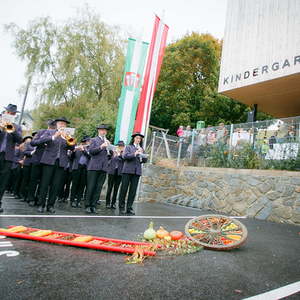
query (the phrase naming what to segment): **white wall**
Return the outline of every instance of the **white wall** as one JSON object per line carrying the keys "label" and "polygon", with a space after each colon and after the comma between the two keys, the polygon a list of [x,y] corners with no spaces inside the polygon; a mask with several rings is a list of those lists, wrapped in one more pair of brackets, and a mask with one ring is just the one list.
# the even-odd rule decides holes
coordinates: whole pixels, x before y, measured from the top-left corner
{"label": "white wall", "polygon": [[[219,83],[219,92],[233,89],[273,79],[291,74],[300,73],[300,0],[229,0],[228,2],[226,22]],[[279,67],[279,70],[272,70],[272,64],[277,63],[273,67]],[[269,66],[266,73],[266,67],[262,75],[262,66]],[[237,80],[236,75],[241,74],[241,79]],[[243,78],[249,76],[246,80]]]}

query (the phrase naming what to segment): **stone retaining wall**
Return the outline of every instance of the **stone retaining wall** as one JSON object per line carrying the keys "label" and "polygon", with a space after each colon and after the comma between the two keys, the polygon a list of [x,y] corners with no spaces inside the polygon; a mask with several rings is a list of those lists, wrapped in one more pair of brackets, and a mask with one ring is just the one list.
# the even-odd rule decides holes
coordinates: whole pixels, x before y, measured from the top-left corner
{"label": "stone retaining wall", "polygon": [[145,168],[142,183],[139,201],[152,201],[165,202],[198,208],[211,209],[222,213],[226,213],[232,215],[245,215],[252,217],[278,222],[300,224],[300,172],[277,171],[263,170],[245,170],[210,168],[184,167],[179,169],[162,167],[153,165],[149,165]]}

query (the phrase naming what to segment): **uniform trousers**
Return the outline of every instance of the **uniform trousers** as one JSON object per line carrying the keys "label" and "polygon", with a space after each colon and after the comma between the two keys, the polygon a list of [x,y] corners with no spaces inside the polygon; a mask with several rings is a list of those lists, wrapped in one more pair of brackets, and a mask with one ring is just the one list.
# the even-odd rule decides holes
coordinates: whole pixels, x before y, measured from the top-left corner
{"label": "uniform trousers", "polygon": [[87,173],[86,166],[84,165],[79,165],[77,170],[73,170],[72,173],[72,181],[71,192],[70,201],[74,203],[76,198],[76,202],[79,203],[81,200],[83,196],[84,190],[86,186],[87,181],[86,176],[87,178]]}
{"label": "uniform trousers", "polygon": [[39,164],[32,164],[29,183],[28,188],[28,194],[27,196],[28,202],[36,202],[36,200],[37,188],[40,183],[42,175],[42,173],[43,165]]}
{"label": "uniform trousers", "polygon": [[127,206],[126,204],[127,211],[131,209],[132,209],[133,202],[134,202],[138,185],[139,179],[140,179],[140,175],[132,174],[124,174],[126,173],[122,174],[122,181],[120,193],[119,198],[119,208],[124,210],[125,206],[125,202],[126,196],[128,189],[129,189],[127,201]]}
{"label": "uniform trousers", "polygon": [[58,195],[61,185],[61,183],[64,179],[64,168],[59,166],[59,159],[57,159],[54,165],[43,165],[42,177],[41,181],[40,190],[39,200],[38,205],[44,207],[46,206],[46,202],[48,191],[49,188],[49,192],[47,204],[47,209],[51,207],[54,207],[55,201]]}
{"label": "uniform trousers", "polygon": [[1,151],[0,156],[0,195],[0,208],[1,206],[1,201],[5,191],[6,187],[10,174],[11,167],[13,162],[5,160],[5,153]]}
{"label": "uniform trousers", "polygon": [[106,172],[101,170],[97,171],[87,171],[87,195],[85,203],[85,207],[95,208],[96,206],[96,202],[99,200],[102,188],[106,178]]}
{"label": "uniform trousers", "polygon": [[28,192],[28,188],[30,180],[31,166],[32,165],[26,165],[28,166],[23,166],[22,175],[22,179],[20,189],[20,195],[24,198],[25,202],[27,200]]}
{"label": "uniform trousers", "polygon": [[[121,175],[118,175],[118,171],[116,168],[115,173],[116,174],[108,174],[108,182],[106,198],[106,205],[114,205],[116,202],[118,192],[122,177]],[[111,194],[113,190],[113,195],[111,199]]]}

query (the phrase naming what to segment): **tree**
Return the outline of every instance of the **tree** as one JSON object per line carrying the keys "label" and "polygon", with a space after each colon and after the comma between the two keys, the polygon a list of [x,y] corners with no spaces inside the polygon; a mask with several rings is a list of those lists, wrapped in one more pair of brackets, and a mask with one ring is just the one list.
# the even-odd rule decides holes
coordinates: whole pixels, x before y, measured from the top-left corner
{"label": "tree", "polygon": [[217,93],[217,89],[219,74],[221,47],[221,42],[209,34],[204,34],[192,33],[167,46],[163,63],[154,99],[151,117],[151,124],[160,127],[169,128],[171,133],[175,133],[178,125],[190,125],[194,126],[198,120],[203,120],[208,125],[215,125],[221,122],[230,123],[238,123],[246,121],[248,107],[243,104]]}
{"label": "tree", "polygon": [[10,24],[5,27],[15,37],[14,46],[18,56],[27,63],[26,76],[31,77],[36,93],[36,99],[37,107],[33,112],[36,128],[44,128],[45,120],[60,116],[67,116],[72,122],[72,126],[78,128],[78,136],[94,133],[96,124],[100,122],[106,122],[114,127],[120,91],[124,59],[124,42],[119,35],[117,28],[110,27],[100,21],[99,16],[93,13],[87,8],[79,18],[73,19],[60,25],[53,23],[50,18],[43,18],[32,21],[27,29],[22,29],[14,24]]}

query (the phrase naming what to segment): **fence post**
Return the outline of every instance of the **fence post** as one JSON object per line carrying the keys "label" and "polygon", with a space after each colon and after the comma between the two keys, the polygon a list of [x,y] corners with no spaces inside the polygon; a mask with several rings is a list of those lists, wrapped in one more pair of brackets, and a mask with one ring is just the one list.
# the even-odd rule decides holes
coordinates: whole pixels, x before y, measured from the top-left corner
{"label": "fence post", "polygon": [[192,136],[191,147],[190,156],[190,160],[192,160],[193,154],[194,143],[195,133],[195,129],[193,129],[192,132]]}
{"label": "fence post", "polygon": [[152,139],[152,143],[150,155],[150,164],[154,163],[153,162],[153,156],[155,144],[156,131],[154,131],[153,134]]}
{"label": "fence post", "polygon": [[178,151],[177,162],[176,166],[179,167],[180,159],[181,155],[182,145],[183,140],[180,136],[179,141],[179,147]]}
{"label": "fence post", "polygon": [[233,131],[233,124],[231,124],[230,129],[230,138],[229,149],[232,149],[232,145]]}

